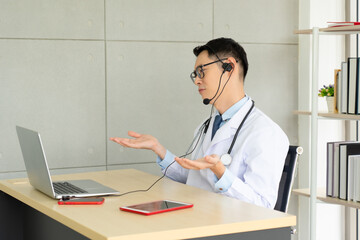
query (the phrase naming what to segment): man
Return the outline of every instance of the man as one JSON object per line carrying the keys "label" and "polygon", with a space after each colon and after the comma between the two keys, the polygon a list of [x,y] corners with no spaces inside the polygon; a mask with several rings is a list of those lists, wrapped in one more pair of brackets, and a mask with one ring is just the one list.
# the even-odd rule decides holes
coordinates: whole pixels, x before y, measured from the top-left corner
{"label": "man", "polygon": [[244,82],[248,68],[247,56],[243,48],[234,40],[227,38],[220,38],[209,41],[206,45],[197,47],[193,50],[197,59],[191,77],[203,99],[204,104],[212,104],[217,110],[212,117],[197,129],[191,159],[176,157],[162,145],[152,136],[129,131],[129,135],[133,139],[123,138],[109,138],[125,147],[153,150],[158,156],[157,162],[168,177],[176,181],[218,193],[269,208],[274,208],[277,198],[278,187],[289,144],[288,138],[279,126],[253,105],[253,101],[244,92]]}

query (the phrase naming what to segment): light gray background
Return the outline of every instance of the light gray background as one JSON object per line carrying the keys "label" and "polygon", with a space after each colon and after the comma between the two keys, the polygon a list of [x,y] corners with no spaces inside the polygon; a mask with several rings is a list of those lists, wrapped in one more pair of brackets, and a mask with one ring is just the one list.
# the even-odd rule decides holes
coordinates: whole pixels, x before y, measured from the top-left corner
{"label": "light gray background", "polygon": [[291,112],[297,108],[297,38],[293,33],[298,24],[298,0],[254,1],[236,0],[74,0],[0,0],[0,178],[25,177],[26,173],[15,129],[18,125],[37,130],[41,133],[52,174],[124,168],[135,168],[157,174],[161,173],[155,163],[155,155],[149,151],[125,149],[107,139],[113,136],[126,136],[128,129],[154,135],[174,153],[180,155],[185,152],[192,139],[194,128],[209,116],[210,107],[203,105],[196,88],[189,78],[195,59],[192,53],[194,47],[217,37],[231,37],[243,45],[248,54],[249,70],[245,85],[247,94],[255,100],[257,106],[278,123],[287,134],[292,144],[297,144],[297,119]]}

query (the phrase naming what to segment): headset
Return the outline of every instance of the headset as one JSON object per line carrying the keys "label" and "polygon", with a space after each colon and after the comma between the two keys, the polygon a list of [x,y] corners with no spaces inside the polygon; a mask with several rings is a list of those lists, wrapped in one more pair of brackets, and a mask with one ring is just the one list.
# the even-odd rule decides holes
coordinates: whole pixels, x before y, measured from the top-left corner
{"label": "headset", "polygon": [[225,70],[223,71],[227,71],[230,72],[233,68],[231,63],[223,63],[222,68]]}

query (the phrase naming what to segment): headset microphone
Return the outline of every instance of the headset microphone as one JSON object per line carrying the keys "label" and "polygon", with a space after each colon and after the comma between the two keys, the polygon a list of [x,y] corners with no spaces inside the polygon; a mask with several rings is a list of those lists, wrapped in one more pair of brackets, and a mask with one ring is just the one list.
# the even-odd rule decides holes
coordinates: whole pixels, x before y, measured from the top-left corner
{"label": "headset microphone", "polygon": [[219,80],[219,85],[217,90],[215,94],[211,99],[207,98],[203,99],[203,103],[204,105],[208,105],[217,95],[220,88],[221,83],[221,79],[225,71],[225,68]]}
{"label": "headset microphone", "polygon": [[203,104],[206,105],[208,105],[215,96],[214,97],[210,99],[206,98],[203,100]]}

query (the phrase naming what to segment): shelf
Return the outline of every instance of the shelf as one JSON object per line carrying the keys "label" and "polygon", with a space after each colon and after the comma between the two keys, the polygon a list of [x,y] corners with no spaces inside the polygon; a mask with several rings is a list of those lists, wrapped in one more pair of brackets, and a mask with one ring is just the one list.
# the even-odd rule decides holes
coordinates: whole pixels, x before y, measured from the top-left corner
{"label": "shelf", "polygon": [[[348,120],[360,120],[360,115],[345,114],[331,113],[319,112],[318,115],[318,117],[329,118],[337,119]],[[311,115],[311,112],[307,111],[294,111],[294,114],[299,115]]]}
{"label": "shelf", "polygon": [[[360,25],[356,25],[356,26],[335,27],[325,28],[319,28],[319,34],[355,34],[360,33]],[[294,33],[297,34],[312,34],[313,29],[305,29],[301,30],[295,30]]]}
{"label": "shelf", "polygon": [[[338,198],[330,197],[326,196],[326,192],[325,188],[321,188],[317,189],[317,199],[327,203],[336,204],[348,207],[356,208],[360,208],[360,202],[356,202],[344,200]],[[292,192],[293,194],[301,196],[310,197],[310,189],[294,189]]]}
{"label": "shelf", "polygon": [[317,201],[320,200],[327,203],[336,204],[356,208],[360,208],[360,203],[351,201],[342,200],[337,198],[327,197],[325,189],[317,189],[318,147],[318,142],[319,134],[321,136],[318,131],[319,120],[324,119],[351,120],[360,120],[360,115],[345,114],[318,112],[318,97],[319,75],[320,53],[319,48],[321,36],[334,35],[360,34],[360,25],[355,26],[336,27],[324,28],[312,27],[312,29],[298,30],[294,31],[295,34],[306,34],[311,35],[311,42],[312,40],[311,48],[308,50],[311,56],[310,64],[311,66],[311,73],[309,91],[311,98],[311,109],[314,111],[295,111],[295,114],[300,115],[310,116],[310,125],[308,138],[310,145],[310,156],[309,166],[311,195],[310,193],[310,189],[300,189],[292,191],[295,194],[305,196],[310,198],[309,202],[310,206],[309,222],[310,222],[310,239],[315,240],[317,235],[316,233],[317,229],[316,227],[317,223]]}

